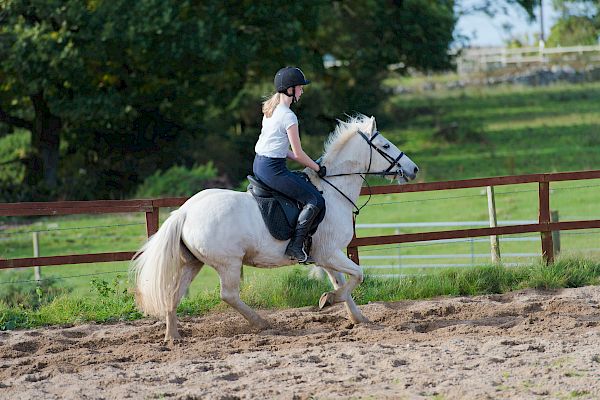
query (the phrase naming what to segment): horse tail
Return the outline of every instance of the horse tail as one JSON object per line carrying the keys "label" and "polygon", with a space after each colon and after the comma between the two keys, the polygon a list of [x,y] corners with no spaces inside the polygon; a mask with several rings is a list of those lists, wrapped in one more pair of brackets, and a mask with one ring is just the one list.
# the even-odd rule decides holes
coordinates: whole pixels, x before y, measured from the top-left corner
{"label": "horse tail", "polygon": [[130,272],[135,284],[135,295],[138,308],[148,315],[159,317],[165,316],[167,312],[176,308],[177,294],[184,264],[185,256],[182,250],[181,235],[186,216],[185,210],[180,209],[173,212],[162,225],[156,234],[152,236],[139,251],[135,254]]}

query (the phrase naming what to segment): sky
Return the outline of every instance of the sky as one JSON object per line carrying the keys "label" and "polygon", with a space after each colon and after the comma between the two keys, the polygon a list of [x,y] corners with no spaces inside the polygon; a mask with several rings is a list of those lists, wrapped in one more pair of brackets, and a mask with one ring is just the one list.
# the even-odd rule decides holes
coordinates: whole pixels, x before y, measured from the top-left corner
{"label": "sky", "polygon": [[[512,37],[523,38],[526,34],[533,45],[534,33],[540,33],[539,8],[535,8],[536,20],[530,23],[527,13],[517,5],[507,7],[508,15],[497,14],[493,19],[482,13],[464,16],[459,19],[456,29],[463,34],[471,38],[470,42],[471,46],[501,46]],[[547,39],[551,27],[558,17],[557,13],[552,7],[550,0],[543,1],[544,27],[545,36]],[[463,0],[460,4],[463,9],[467,9],[478,2],[477,0]],[[511,23],[513,26],[511,33],[506,32],[503,28],[504,23]]]}

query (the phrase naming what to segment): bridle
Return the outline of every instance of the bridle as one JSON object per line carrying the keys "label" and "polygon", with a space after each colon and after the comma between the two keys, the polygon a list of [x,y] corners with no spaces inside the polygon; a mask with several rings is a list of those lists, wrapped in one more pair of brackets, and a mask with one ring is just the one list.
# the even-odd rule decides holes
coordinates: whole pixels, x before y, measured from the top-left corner
{"label": "bridle", "polygon": [[[328,180],[324,177],[320,178],[332,187],[352,204],[355,209],[352,213],[357,216],[362,208],[365,207],[370,200],[372,195],[369,184],[365,177],[367,175],[378,175],[384,177],[390,175],[395,176],[406,177],[399,161],[405,154],[401,151],[399,155],[395,158],[390,155],[375,145],[372,141],[381,133],[377,130],[370,138],[365,134],[359,130],[358,134],[369,144],[370,148],[369,164],[366,172],[357,172],[326,175],[328,177],[334,177],[355,175],[359,175],[367,185],[369,189],[369,197],[365,203],[360,208],[345,194]],[[373,150],[377,151],[380,155],[390,163],[390,166],[385,170],[377,172],[370,172],[372,162]],[[392,169],[397,166],[398,170],[393,172]]]}

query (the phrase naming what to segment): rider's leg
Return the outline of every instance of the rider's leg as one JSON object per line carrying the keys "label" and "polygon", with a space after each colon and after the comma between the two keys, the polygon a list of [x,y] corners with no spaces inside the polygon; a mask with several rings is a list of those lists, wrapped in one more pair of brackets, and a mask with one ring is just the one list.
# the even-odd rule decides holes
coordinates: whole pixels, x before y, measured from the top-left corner
{"label": "rider's leg", "polygon": [[297,175],[288,170],[285,163],[285,159],[274,159],[258,156],[255,159],[253,170],[256,176],[262,181],[272,188],[300,202],[304,207],[299,216],[295,232],[286,250],[286,254],[299,262],[308,263],[312,263],[307,250],[304,245],[309,232],[313,231],[317,228],[314,225],[315,219],[325,207],[325,202],[320,192],[313,186]]}
{"label": "rider's leg", "polygon": [[314,220],[318,215],[320,210],[313,204],[306,204],[299,215],[294,234],[293,235],[286,249],[285,254],[301,263],[314,263],[314,260],[309,256],[308,251],[305,247],[304,244],[311,228]]}
{"label": "rider's leg", "polygon": [[295,194],[294,198],[298,199],[304,206],[299,215],[293,235],[286,249],[285,254],[301,263],[314,263],[314,261],[310,256],[310,234],[316,230],[315,222],[325,207],[325,202],[321,194],[311,185],[302,179],[298,178],[293,189]]}

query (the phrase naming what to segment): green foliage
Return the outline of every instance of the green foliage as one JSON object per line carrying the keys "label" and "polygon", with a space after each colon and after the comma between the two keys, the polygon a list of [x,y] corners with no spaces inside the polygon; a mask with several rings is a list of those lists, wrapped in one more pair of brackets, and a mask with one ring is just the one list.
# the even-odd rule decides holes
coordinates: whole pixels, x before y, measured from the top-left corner
{"label": "green foliage", "polygon": [[185,296],[182,300],[177,309],[177,312],[181,315],[202,315],[215,308],[221,304],[220,293],[218,288],[211,290],[205,290],[198,293],[192,297]]}
{"label": "green foliage", "polygon": [[584,16],[568,16],[560,19],[552,26],[550,34],[547,41],[547,46],[551,47],[566,46],[589,45],[594,45],[598,43],[600,31],[591,18]]}
{"label": "green foliage", "polygon": [[[497,294],[529,287],[547,289],[600,284],[600,263],[583,259],[563,259],[550,266],[540,264],[529,267],[516,267],[488,266],[447,270],[443,273],[402,278],[382,279],[367,275],[363,283],[356,288],[353,295],[359,305],[374,301],[396,301],[406,299],[418,299],[442,296]],[[0,300],[0,330],[30,328],[53,324],[78,323],[89,321],[102,322],[120,320],[133,320],[143,317],[135,307],[133,297],[126,288],[127,283],[118,276],[111,282],[95,279],[92,284],[92,290],[98,296],[59,296],[35,309],[21,305],[10,306]],[[305,269],[295,268],[285,274],[278,275],[273,279],[252,277],[244,282],[241,293],[243,300],[253,307],[264,308],[279,308],[302,307],[316,304],[321,294],[332,289],[330,283],[309,278]],[[222,306],[218,289],[200,291],[191,298],[185,297],[177,311],[184,315],[199,315]]]}
{"label": "green foliage", "polygon": [[50,303],[57,297],[70,291],[68,287],[64,287],[58,280],[52,278],[41,280],[39,283],[35,282],[30,282],[33,278],[31,269],[27,271],[19,270],[13,270],[3,274],[3,283],[0,287],[0,302],[8,306],[19,306],[28,308],[37,309],[43,305]]}
{"label": "green foliage", "polygon": [[[93,278],[90,283],[92,288],[92,293],[96,292],[99,299],[98,306],[94,306],[86,305],[78,317],[87,320],[109,321],[114,320],[132,320],[140,318],[142,315],[136,308],[133,296],[128,288],[129,282],[119,274],[116,274],[111,282],[97,278]],[[68,304],[71,299],[65,297],[64,301]],[[56,306],[62,309],[60,301]],[[51,311],[47,315],[52,316]],[[84,304],[89,301],[85,299]],[[67,315],[73,315],[68,312]]]}
{"label": "green foliage", "polygon": [[[334,127],[335,119],[356,111],[373,113],[383,96],[380,84],[389,63],[403,62],[404,68],[438,69],[450,66],[448,52],[455,21],[453,3],[416,0],[389,3],[372,0],[294,2],[284,5],[269,2],[191,1],[166,2],[158,0],[135,2],[124,0],[90,2],[54,0],[43,1],[13,0],[3,2],[3,23],[0,29],[0,110],[0,123],[32,131],[33,141],[27,151],[25,186],[34,186],[42,182],[51,189],[58,178],[58,189],[46,195],[75,199],[128,197],[145,178],[174,164],[188,166],[213,160],[217,170],[236,181],[246,175],[251,167],[252,148],[260,128],[260,98],[272,91],[273,73],[284,64],[301,65],[313,83],[299,109],[303,131],[318,135],[322,139]],[[322,58],[328,54],[343,63],[339,67],[324,69]],[[0,136],[11,130],[2,126]],[[34,191],[27,196],[38,201]]]}
{"label": "green foliage", "polygon": [[13,133],[7,135],[3,137],[0,136],[0,182],[21,182],[24,177],[24,166],[21,160],[24,158],[30,143],[30,136],[29,132],[22,130],[18,130]]}
{"label": "green foliage", "polygon": [[[97,278],[92,278],[90,283],[94,291],[96,291],[101,298],[108,298],[113,295],[117,292],[113,283],[112,287],[107,281]],[[118,281],[118,274],[115,278],[115,282]]]}
{"label": "green foliage", "polygon": [[205,165],[195,166],[189,169],[182,166],[174,166],[163,172],[159,171],[148,177],[138,189],[136,197],[147,197],[190,196],[205,188],[207,181],[216,178],[217,172],[211,161]]}
{"label": "green foliage", "polygon": [[0,202],[16,202],[34,198],[42,199],[45,197],[39,187],[24,184],[26,165],[26,156],[29,150],[31,133],[21,129],[17,129],[3,137],[0,132]]}
{"label": "green foliage", "polygon": [[600,265],[590,260],[576,258],[576,259],[559,260],[553,264],[549,265],[540,264],[532,267],[530,271],[528,279],[522,284],[527,287],[532,287],[540,289],[555,289],[565,287],[577,287],[596,284],[600,283]]}
{"label": "green foliage", "polygon": [[318,300],[322,292],[330,290],[330,285],[328,282],[309,279],[306,275],[306,269],[293,268],[289,273],[272,277],[268,279],[257,277],[245,280],[241,292],[241,296],[243,300],[253,307],[264,308],[278,308],[301,307],[315,304]]}

